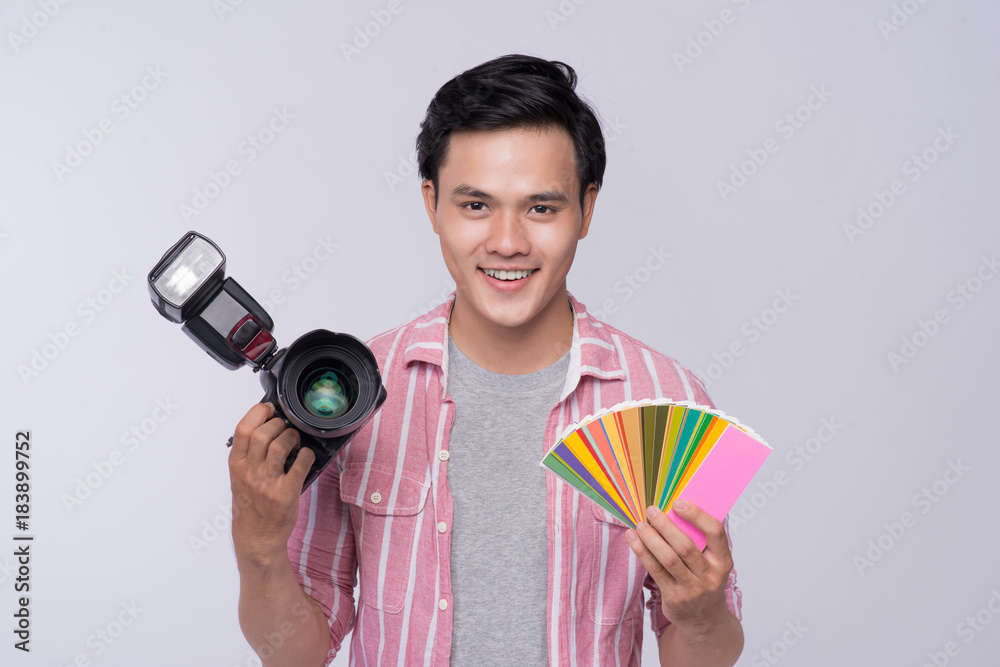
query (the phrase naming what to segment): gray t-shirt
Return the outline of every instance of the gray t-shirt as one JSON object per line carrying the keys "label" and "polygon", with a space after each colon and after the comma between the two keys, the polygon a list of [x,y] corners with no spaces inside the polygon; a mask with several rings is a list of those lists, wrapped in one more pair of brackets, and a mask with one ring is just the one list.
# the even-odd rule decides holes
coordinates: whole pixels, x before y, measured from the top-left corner
{"label": "gray t-shirt", "polygon": [[518,666],[547,664],[547,552],[545,471],[539,464],[544,454],[544,432],[548,415],[558,400],[565,383],[570,353],[544,369],[524,375],[505,375],[483,369],[466,357],[448,336],[448,392],[455,403],[455,415],[449,441],[448,484],[454,503],[451,543],[451,567],[454,614],[451,661],[453,665],[507,665]]}

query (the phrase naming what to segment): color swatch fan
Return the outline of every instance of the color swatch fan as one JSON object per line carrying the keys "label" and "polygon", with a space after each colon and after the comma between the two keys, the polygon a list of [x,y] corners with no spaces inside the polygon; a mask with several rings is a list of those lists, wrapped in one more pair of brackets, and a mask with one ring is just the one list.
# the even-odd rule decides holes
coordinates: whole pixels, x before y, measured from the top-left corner
{"label": "color swatch fan", "polygon": [[653,504],[664,511],[701,549],[706,545],[703,533],[674,513],[671,505],[680,498],[695,504],[721,522],[772,450],[755,432],[720,412],[688,402],[657,400],[622,403],[586,418],[568,429],[540,463],[630,526],[645,520],[645,508]]}

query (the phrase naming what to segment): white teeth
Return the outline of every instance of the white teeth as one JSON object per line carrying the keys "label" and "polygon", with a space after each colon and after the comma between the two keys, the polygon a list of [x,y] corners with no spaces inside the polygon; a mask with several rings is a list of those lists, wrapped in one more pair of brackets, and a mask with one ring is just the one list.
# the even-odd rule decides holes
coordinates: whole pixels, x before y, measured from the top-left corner
{"label": "white teeth", "polygon": [[484,272],[491,277],[501,280],[509,280],[507,281],[523,279],[535,271],[533,270],[505,270],[483,269]]}

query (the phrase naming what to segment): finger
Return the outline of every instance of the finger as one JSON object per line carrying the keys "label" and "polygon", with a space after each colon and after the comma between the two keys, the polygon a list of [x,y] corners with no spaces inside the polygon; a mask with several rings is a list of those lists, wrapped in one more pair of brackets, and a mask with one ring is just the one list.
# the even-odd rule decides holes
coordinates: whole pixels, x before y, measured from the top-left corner
{"label": "finger", "polygon": [[277,419],[273,419],[260,429],[266,431],[278,429],[277,425],[270,429],[272,422],[279,422],[281,430],[272,437],[267,446],[266,455],[264,466],[272,476],[281,476],[285,474],[284,467],[285,462],[290,452],[299,447],[300,443],[300,435],[295,429],[286,427],[284,423]]}
{"label": "finger", "polygon": [[[646,543],[635,529],[628,529],[625,534],[631,548],[647,571],[662,591],[677,583],[676,580],[652,552]],[[640,523],[636,527],[650,529],[646,524]]]}
{"label": "finger", "polygon": [[707,550],[713,556],[724,560],[732,557],[726,534],[721,522],[694,504],[683,500],[677,500],[673,505],[674,511],[683,519],[695,526],[705,535]]}
{"label": "finger", "polygon": [[247,457],[251,434],[260,426],[270,419],[274,413],[274,406],[268,403],[263,404],[259,403],[250,408],[238,424],[234,432],[233,445],[230,454],[230,459],[242,459]]}
{"label": "finger", "polygon": [[645,522],[639,522],[635,530],[640,540],[661,568],[668,574],[670,579],[680,584],[685,584],[691,582],[694,576],[689,569],[679,554],[656,528]]}
{"label": "finger", "polygon": [[296,458],[287,474],[288,479],[288,483],[297,485],[295,486],[300,490],[316,458],[315,452],[311,448],[302,446],[299,450]]}
{"label": "finger", "polygon": [[[691,539],[664,513],[658,507],[650,506],[647,510],[647,517],[650,525],[659,535],[679,562],[675,562],[673,558],[670,559],[670,571],[676,579],[687,581],[693,577],[701,574],[707,566],[703,555]],[[654,555],[660,556],[655,547]]]}
{"label": "finger", "polygon": [[269,420],[254,430],[250,437],[246,459],[249,464],[256,468],[264,465],[272,441],[284,432],[288,427],[282,419],[276,417]]}

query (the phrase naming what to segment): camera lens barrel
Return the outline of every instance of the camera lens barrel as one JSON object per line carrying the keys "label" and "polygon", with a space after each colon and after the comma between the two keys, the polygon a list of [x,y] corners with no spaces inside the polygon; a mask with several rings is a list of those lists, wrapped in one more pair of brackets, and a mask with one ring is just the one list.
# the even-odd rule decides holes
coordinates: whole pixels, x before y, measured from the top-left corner
{"label": "camera lens barrel", "polygon": [[277,384],[278,399],[287,418],[299,430],[319,438],[332,438],[352,432],[371,415],[378,406],[378,398],[383,390],[376,360],[366,345],[353,336],[322,330],[315,330],[304,335],[289,346],[282,359]]}

